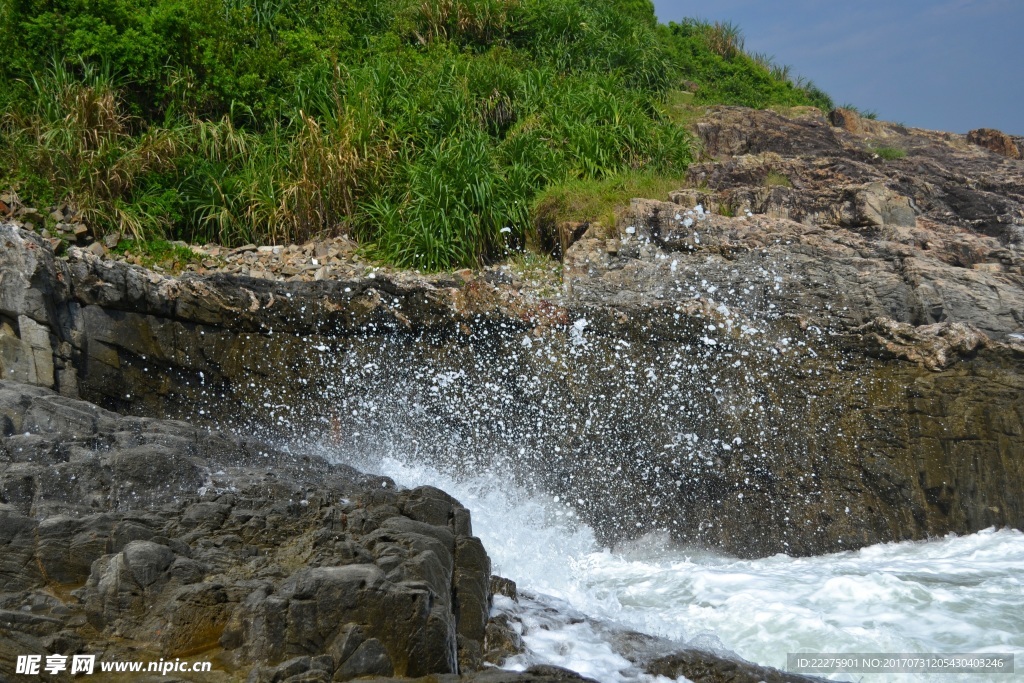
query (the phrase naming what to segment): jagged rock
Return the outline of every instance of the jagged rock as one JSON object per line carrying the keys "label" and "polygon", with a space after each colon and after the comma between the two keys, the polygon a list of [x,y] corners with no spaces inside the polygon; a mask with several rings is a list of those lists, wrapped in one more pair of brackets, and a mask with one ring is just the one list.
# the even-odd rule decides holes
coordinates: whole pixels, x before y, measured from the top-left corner
{"label": "jagged rock", "polygon": [[814,156],[841,154],[842,148],[828,123],[821,114],[793,119],[787,118],[773,112],[753,110],[741,107],[712,107],[709,114],[695,124],[696,133],[702,144],[704,154],[710,157],[732,156],[770,152],[790,156],[810,155]]}
{"label": "jagged rock", "polygon": [[[0,595],[7,604],[40,589],[74,589],[75,601],[51,597],[42,611],[11,613],[4,626],[24,639],[60,633],[89,642],[91,650],[113,653],[126,643],[155,659],[222,646],[224,663],[233,671],[251,671],[252,680],[345,680],[366,675],[420,675],[458,672],[459,661],[479,664],[489,608],[490,560],[472,533],[468,511],[444,492],[431,488],[397,491],[391,482],[309,456],[282,453],[263,443],[202,430],[183,423],[123,417],[40,388],[4,381],[0,383],[0,418],[6,426],[0,445],[0,495]],[[0,661],[0,673],[10,676],[11,658]],[[20,641],[25,654],[36,646]]]}
{"label": "jagged rock", "polygon": [[973,356],[990,344],[990,338],[967,323],[940,323],[922,326],[913,326],[883,318],[878,318],[856,331],[869,345],[874,344],[876,354],[918,363],[934,371],[942,371],[961,359]]}
{"label": "jagged rock", "polygon": [[1006,157],[1013,159],[1020,159],[1021,155],[1017,146],[1010,136],[996,129],[982,128],[970,131],[967,135],[967,140],[974,144]]}
{"label": "jagged rock", "polygon": [[[856,230],[828,229],[765,216],[733,217],[710,215],[686,227],[686,209],[670,202],[636,201],[623,221],[620,252],[614,257],[607,253],[602,240],[585,239],[572,248],[565,262],[565,277],[574,297],[587,303],[620,302],[642,305],[656,301],[692,301],[692,290],[678,285],[705,282],[726,293],[737,281],[748,283],[764,280],[763,271],[783,273],[782,286],[759,289],[757,298],[730,296],[725,303],[754,313],[767,307],[851,330],[881,316],[920,326],[946,321],[970,322],[995,339],[1002,339],[1021,330],[1024,323],[1024,278],[1003,269],[984,270],[948,264],[943,258],[980,258],[1000,250],[998,241],[978,237],[971,242],[948,240],[944,255],[938,231],[926,233],[933,241],[924,249],[920,231],[888,225],[880,239]],[[636,235],[626,234],[624,227],[635,227]]]}
{"label": "jagged rock", "polygon": [[862,118],[857,112],[850,109],[842,108],[836,108],[829,113],[829,120],[833,126],[842,128],[852,133],[858,133],[862,131]]}

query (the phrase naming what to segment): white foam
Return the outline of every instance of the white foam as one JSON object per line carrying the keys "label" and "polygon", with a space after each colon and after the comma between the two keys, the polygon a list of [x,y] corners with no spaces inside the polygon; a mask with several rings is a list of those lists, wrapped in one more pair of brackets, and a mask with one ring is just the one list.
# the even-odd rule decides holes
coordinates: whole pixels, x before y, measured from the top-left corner
{"label": "white foam", "polygon": [[[419,464],[389,457],[369,465],[406,486],[430,484],[450,492],[472,511],[474,532],[482,539],[492,559],[494,572],[515,580],[521,588],[541,594],[534,607],[520,609],[529,653],[508,663],[514,669],[541,662],[568,667],[600,681],[652,681],[622,658],[588,623],[558,616],[549,606],[558,604],[563,615],[573,610],[651,634],[713,649],[724,649],[761,664],[784,668],[788,652],[1015,652],[1020,667],[1024,662],[1024,533],[987,530],[970,536],[872,546],[861,550],[808,558],[772,557],[747,561],[673,547],[666,537],[652,536],[614,552],[597,547],[591,529],[577,522],[572,509],[550,497],[530,494],[492,476],[460,480]],[[872,681],[955,680],[938,675],[857,675],[835,679]]]}

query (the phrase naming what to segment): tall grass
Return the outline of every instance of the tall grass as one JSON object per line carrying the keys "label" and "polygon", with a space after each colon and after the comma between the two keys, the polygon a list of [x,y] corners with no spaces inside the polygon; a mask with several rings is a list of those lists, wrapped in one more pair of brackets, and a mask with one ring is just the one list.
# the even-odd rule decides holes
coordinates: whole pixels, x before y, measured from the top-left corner
{"label": "tall grass", "polygon": [[689,19],[679,23],[672,23],[661,30],[671,38],[665,42],[685,78],[700,84],[696,94],[698,102],[713,104],[723,103],[755,107],[809,105],[828,110],[834,106],[829,96],[809,80],[794,76],[789,66],[776,64],[772,57],[761,53],[745,52],[743,34],[736,24]]}
{"label": "tall grass", "polygon": [[105,225],[139,236],[154,228],[143,211],[128,200],[138,191],[140,178],[169,170],[182,149],[182,140],[175,130],[156,128],[133,134],[130,117],[125,113],[111,75],[95,65],[82,62],[80,75],[75,75],[58,62],[41,73],[33,74],[28,85],[27,106],[21,109],[9,108],[0,121],[6,142],[0,149],[0,160],[22,194],[52,199],[62,198],[75,204],[85,219],[92,224]]}
{"label": "tall grass", "polygon": [[[740,27],[732,22],[725,22],[705,23],[701,22],[696,24],[704,40],[712,52],[726,59],[732,59],[744,52],[744,41]],[[758,61],[756,56],[753,61]]]}
{"label": "tall grass", "polygon": [[767,59],[746,56],[739,28],[727,24],[658,26],[648,0],[234,0],[211,4],[193,0],[115,1],[69,4],[61,14],[26,0],[14,0],[8,57],[0,65],[0,101],[3,105],[0,183],[37,206],[65,201],[77,206],[95,233],[119,232],[140,239],[180,239],[227,244],[298,241],[338,233],[354,234],[376,258],[399,265],[433,270],[484,263],[528,242],[535,227],[531,210],[539,192],[580,183],[609,183],[641,173],[679,178],[690,161],[690,136],[665,105],[683,79],[697,79],[699,101],[804,104],[818,102],[808,86],[797,87]]}

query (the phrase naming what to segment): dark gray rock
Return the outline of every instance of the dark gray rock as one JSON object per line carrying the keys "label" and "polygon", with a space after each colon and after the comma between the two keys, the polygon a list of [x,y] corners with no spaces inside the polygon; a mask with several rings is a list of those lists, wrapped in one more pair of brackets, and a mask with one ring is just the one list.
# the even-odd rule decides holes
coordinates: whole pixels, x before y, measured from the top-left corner
{"label": "dark gray rock", "polygon": [[390,657],[385,647],[377,639],[371,638],[360,643],[350,656],[345,658],[334,672],[333,681],[345,681],[364,676],[390,676],[394,674],[394,668]]}
{"label": "dark gray rock", "polygon": [[77,395],[77,365],[80,359],[81,337],[78,329],[77,306],[71,298],[67,265],[55,260],[49,246],[41,237],[8,224],[0,223],[0,379],[11,379],[56,389],[71,396]]}
{"label": "dark gray rock", "polygon": [[[127,418],[36,388],[0,380],[0,406],[4,419],[18,428],[0,439],[6,458],[0,462],[3,501],[0,510],[0,619],[21,655],[45,646],[32,639],[51,638],[50,645],[85,642],[90,650],[113,654],[126,645],[155,659],[223,647],[225,665],[261,681],[347,680],[366,675],[420,675],[458,672],[458,646],[479,652],[489,607],[489,562],[478,540],[469,536],[469,514],[456,500],[435,488],[396,491],[392,482],[308,455],[281,452],[266,444],[199,429],[184,423]],[[41,588],[73,599],[46,597],[46,611],[29,613],[2,607],[20,604]]]}

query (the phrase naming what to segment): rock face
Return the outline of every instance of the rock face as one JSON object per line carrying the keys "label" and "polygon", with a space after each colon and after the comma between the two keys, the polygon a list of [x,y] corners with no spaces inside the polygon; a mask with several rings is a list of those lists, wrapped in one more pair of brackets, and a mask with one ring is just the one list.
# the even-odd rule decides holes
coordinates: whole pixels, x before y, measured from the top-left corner
{"label": "rock face", "polygon": [[[769,424],[748,419],[755,429],[734,428],[746,443],[757,442],[772,464],[758,464],[748,449],[741,459],[725,452],[717,470],[670,499],[672,515],[699,520],[683,537],[740,552],[741,537],[754,552],[813,552],[896,538],[912,538],[995,525],[1022,526],[1024,512],[1017,503],[1024,474],[1024,365],[1024,243],[1024,166],[971,147],[962,140],[865,120],[852,127],[849,116],[833,117],[836,130],[817,117],[785,120],[773,113],[721,108],[696,126],[708,153],[720,159],[691,167],[688,185],[666,201],[635,200],[614,234],[586,234],[566,255],[565,278],[574,300],[590,304],[613,303],[625,310],[672,308],[690,317],[702,310],[714,327],[716,310],[742,333],[708,340],[740,356],[748,369],[759,371],[763,345],[742,343],[743,328],[778,330],[764,339],[783,350],[796,339],[814,349],[813,359],[780,352],[771,367],[772,388],[729,375],[725,362],[702,374],[721,386],[718,425],[736,424],[730,412],[768,393],[774,406],[786,405]],[[632,354],[642,365],[670,355],[672,344],[651,339],[656,349]],[[881,143],[906,149],[905,158],[888,162],[870,155]],[[767,425],[781,436],[775,442],[758,437]],[[751,133],[770,128],[785,132],[780,137]],[[806,530],[795,538],[785,528]]]}
{"label": "rock face", "polygon": [[0,377],[58,389],[68,395],[75,396],[77,391],[76,348],[81,348],[81,339],[76,335],[75,324],[77,307],[70,299],[65,267],[54,259],[52,250],[43,239],[9,226],[2,226],[0,230]]}
{"label": "rock face", "polygon": [[1020,152],[1015,142],[1010,136],[995,129],[982,128],[970,131],[967,136],[968,141],[1001,155],[1013,159],[1017,159],[1021,158]]}
{"label": "rock face", "polygon": [[[66,261],[53,259],[39,239],[11,227],[0,228],[5,245],[3,315],[6,376],[27,378],[32,357],[37,382],[123,412],[260,425],[290,438],[328,436],[347,448],[404,450],[458,471],[488,466],[564,498],[608,542],[666,528],[678,539],[745,555],[818,553],[885,541],[1024,524],[1024,163],[980,148],[961,136],[920,131],[875,121],[799,110],[790,115],[717,107],[695,126],[706,154],[667,201],[636,200],[614,230],[573,232],[564,259],[564,292],[548,297],[507,284],[502,271],[424,277],[403,274],[335,280],[279,282],[225,275],[171,278],[72,249]],[[51,357],[55,376],[37,371]]]}
{"label": "rock face", "polygon": [[389,479],[368,476],[313,456],[279,451],[263,443],[194,428],[184,423],[121,416],[47,390],[0,381],[0,610],[0,675],[11,678],[16,654],[99,654],[101,659],[169,659],[202,653],[216,662],[221,681],[249,675],[248,681],[342,681],[366,675],[418,676],[480,669],[489,609],[489,560],[479,540],[472,536],[469,512],[443,491],[427,487],[398,492]]}

